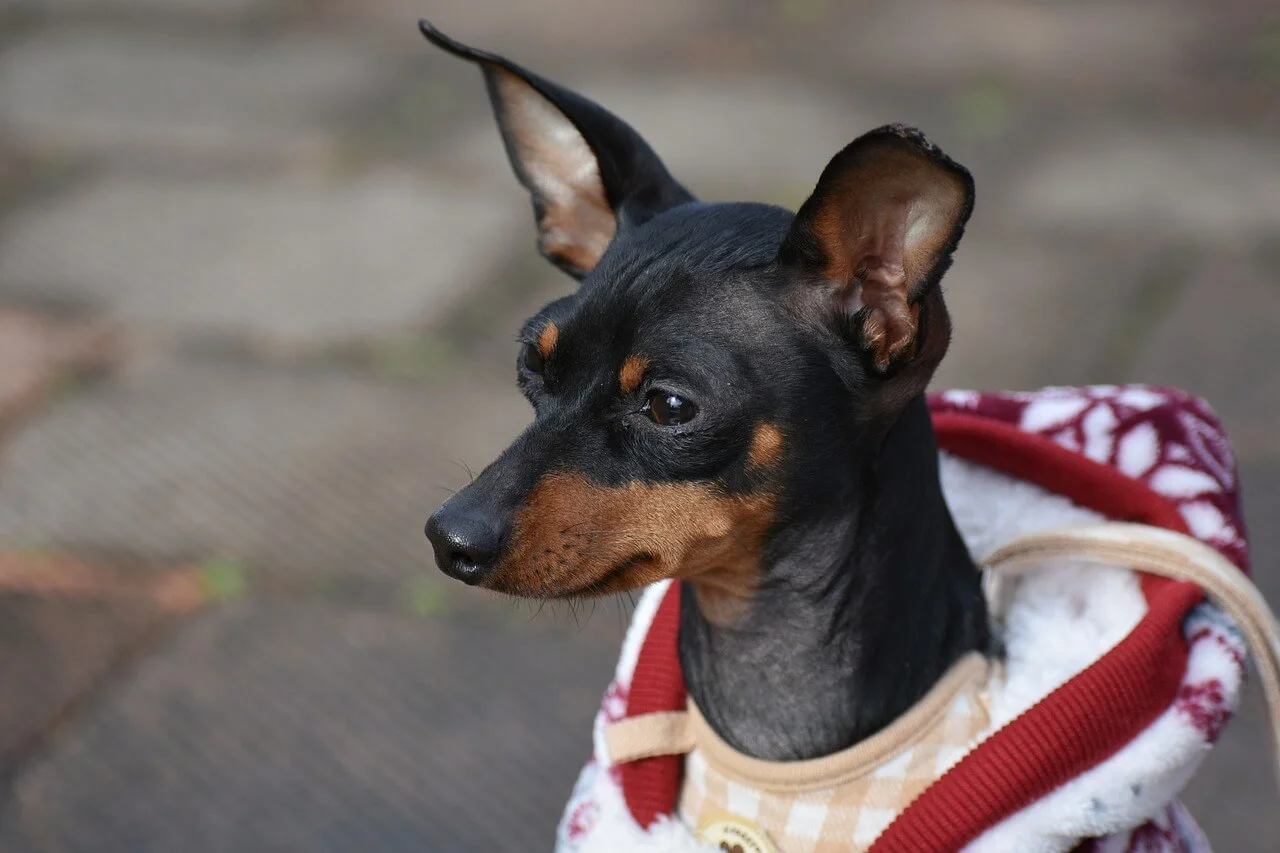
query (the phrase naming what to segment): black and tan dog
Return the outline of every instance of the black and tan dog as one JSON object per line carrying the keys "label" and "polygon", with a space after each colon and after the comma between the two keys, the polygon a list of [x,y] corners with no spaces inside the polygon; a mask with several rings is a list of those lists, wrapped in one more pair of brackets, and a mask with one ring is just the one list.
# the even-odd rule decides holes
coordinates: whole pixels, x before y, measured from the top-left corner
{"label": "black and tan dog", "polygon": [[518,384],[536,410],[536,419],[493,464],[432,516],[426,528],[441,570],[469,584],[528,598],[595,597],[674,577],[686,583],[678,649],[690,695],[725,742],[751,756],[774,760],[812,758],[840,750],[883,728],[924,695],[962,654],[988,647],[987,617],[978,575],[942,498],[934,433],[922,393],[949,345],[950,324],[939,285],[973,206],[972,178],[913,129],[893,125],[866,133],[835,155],[798,213],[762,203],[699,203],[632,128],[599,106],[504,59],[460,45],[423,22],[422,31],[434,45],[480,66],[515,174],[532,195],[540,250],[579,283],[575,292],[546,306],[524,325],[517,362]]}

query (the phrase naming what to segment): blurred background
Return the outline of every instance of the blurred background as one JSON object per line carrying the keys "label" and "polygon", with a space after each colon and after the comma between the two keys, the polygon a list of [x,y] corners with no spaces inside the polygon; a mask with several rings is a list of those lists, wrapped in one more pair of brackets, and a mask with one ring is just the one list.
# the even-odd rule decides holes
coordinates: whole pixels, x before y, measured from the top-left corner
{"label": "blurred background", "polygon": [[[566,0],[532,3],[462,0],[6,0],[0,4],[0,851],[480,851],[549,849],[557,814],[589,749],[589,723],[612,668],[627,612],[615,602],[537,612],[444,582],[420,530],[431,510],[512,438],[530,415],[513,386],[514,335],[522,318],[571,284],[535,255],[529,202],[509,173],[477,71],[426,46],[414,24],[424,14],[459,39],[503,53],[600,101],[638,127],[681,180],[705,198],[801,202],[830,156],[856,135],[887,120],[915,123],[976,173],[979,206],[946,283],[957,334],[936,386],[1034,389],[1039,385],[1137,381],[1178,384],[1207,397],[1226,420],[1241,461],[1259,583],[1275,603],[1280,593],[1280,8],[1272,0],[1043,2]],[[1186,797],[1220,851],[1271,851],[1280,825],[1259,696],[1254,692]]]}

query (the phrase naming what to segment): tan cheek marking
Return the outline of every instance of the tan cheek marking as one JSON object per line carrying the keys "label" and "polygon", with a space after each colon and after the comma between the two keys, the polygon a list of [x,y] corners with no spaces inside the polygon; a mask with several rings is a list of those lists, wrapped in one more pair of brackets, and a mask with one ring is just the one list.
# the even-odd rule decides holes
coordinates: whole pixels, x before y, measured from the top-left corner
{"label": "tan cheek marking", "polygon": [[779,461],[783,445],[783,437],[781,432],[774,424],[762,423],[756,429],[748,453],[748,461],[751,467],[771,467]]}
{"label": "tan cheek marking", "polygon": [[544,360],[550,359],[554,352],[558,339],[558,328],[555,323],[549,323],[540,331],[537,341],[537,347]]}
{"label": "tan cheek marking", "polygon": [[761,576],[760,549],[773,517],[774,497],[766,494],[731,497],[716,494],[706,486],[686,483],[634,484],[613,488],[597,486],[579,474],[555,474],[544,478],[531,493],[524,508],[515,515],[511,544],[502,562],[486,585],[501,592],[530,597],[551,597],[581,594],[599,595],[637,588],[664,578],[679,577],[690,581],[707,618],[731,622],[750,602]]}
{"label": "tan cheek marking", "polygon": [[632,393],[638,388],[648,365],[648,360],[645,356],[631,355],[625,359],[619,372],[619,382],[624,393]]}

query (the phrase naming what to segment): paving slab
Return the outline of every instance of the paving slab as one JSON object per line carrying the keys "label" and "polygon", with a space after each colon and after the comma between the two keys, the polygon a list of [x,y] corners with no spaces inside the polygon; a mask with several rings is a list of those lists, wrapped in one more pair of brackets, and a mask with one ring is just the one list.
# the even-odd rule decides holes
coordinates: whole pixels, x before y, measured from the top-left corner
{"label": "paving slab", "polygon": [[1176,302],[1151,335],[1151,340],[1135,364],[1133,375],[1143,381],[1177,385],[1205,397],[1225,421],[1237,453],[1241,457],[1280,459],[1280,445],[1277,441],[1280,416],[1280,281],[1248,252],[1219,252],[1201,256]]}
{"label": "paving slab", "polygon": [[202,603],[202,592],[195,577],[179,572],[158,582],[136,582],[110,570],[60,555],[0,551],[0,691],[6,698],[0,705],[0,787],[6,786],[26,762],[70,719],[69,715],[151,639]]}
{"label": "paving slab", "polygon": [[1280,232],[1280,148],[1273,139],[1226,128],[1108,120],[1085,123],[1049,142],[1044,153],[1021,163],[1021,178],[1009,197],[1009,219],[1045,229],[1130,234],[1161,232],[1198,243],[1222,242],[1236,245]]}
{"label": "paving slab", "polygon": [[0,780],[9,780],[50,729],[64,723],[63,710],[89,690],[109,671],[115,660],[152,626],[155,612],[143,603],[129,601],[55,598],[0,592],[0,684],[7,699],[0,710]]}
{"label": "paving slab", "polygon": [[1118,245],[1097,241],[1062,239],[1052,240],[1011,233],[994,226],[981,208],[969,227],[942,285],[953,323],[952,344],[934,380],[935,388],[1012,389],[1029,390],[1047,385],[1118,382],[1099,358],[1117,331],[1115,318],[1126,311],[1152,253],[1136,245]]}
{"label": "paving slab", "polygon": [[412,50],[411,41],[421,42],[416,22],[425,16],[447,33],[468,44],[532,61],[534,57],[592,56],[619,61],[636,52],[660,53],[663,47],[697,29],[723,18],[732,5],[719,0],[697,3],[663,0],[637,4],[621,0],[556,0],[540,3],[477,4],[468,0],[436,0],[426,4],[412,0],[328,0],[321,7],[333,20],[401,42]]}
{"label": "paving slab", "polygon": [[983,0],[962,4],[941,3],[934,0],[893,1],[868,4],[807,4],[828,6],[829,12],[799,31],[814,51],[823,51],[834,62],[864,73],[881,76],[914,75],[945,85],[956,78],[994,76],[1028,83],[1079,86],[1087,83],[1137,87],[1166,80],[1178,71],[1184,55],[1204,30],[1203,9],[1194,4],[1178,2],[1147,3],[1125,2],[1029,3],[1012,0]]}
{"label": "paving slab", "polygon": [[0,307],[0,432],[26,411],[37,404],[60,380],[103,371],[115,355],[115,340],[109,328],[91,318],[60,318]]}
{"label": "paving slab", "polygon": [[13,7],[28,14],[59,15],[73,13],[85,13],[117,15],[123,14],[140,15],[170,14],[193,17],[197,20],[208,19],[229,19],[233,20],[255,14],[260,15],[274,11],[285,5],[290,0],[181,0],[9,0]]}
{"label": "paving slab", "polygon": [[365,377],[261,370],[254,366],[162,366],[132,370],[87,389],[24,423],[0,458],[0,541],[52,543],[81,551],[144,558],[149,562],[200,562],[223,556],[285,577],[320,578],[351,576],[401,581],[436,571],[422,529],[431,511],[467,479],[466,466],[478,471],[516,434],[529,415],[527,404],[515,392],[467,376],[433,385],[378,381]]}
{"label": "paving slab", "polygon": [[558,814],[590,749],[590,723],[617,651],[544,634],[507,635],[441,620],[400,620],[309,605],[268,605],[247,601],[202,616],[166,649],[124,681],[17,782],[12,801],[0,815],[0,848],[11,853],[113,853],[259,851],[483,851],[549,848]]}
{"label": "paving slab", "polygon": [[331,346],[385,333],[415,329],[441,314],[501,265],[510,234],[528,226],[528,208],[516,191],[497,193],[390,168],[339,178],[213,178],[189,180],[109,174],[13,212],[0,239],[0,294],[61,299],[98,306],[106,316],[138,332],[239,339],[270,347],[301,348]]}
{"label": "paving slab", "polygon": [[158,156],[185,150],[193,153],[289,151],[308,152],[335,144],[342,114],[376,96],[397,69],[384,57],[337,38],[298,36],[258,39],[210,33],[176,33],[146,29],[36,28],[0,53],[0,120],[18,140],[65,150],[99,151],[126,148]]}

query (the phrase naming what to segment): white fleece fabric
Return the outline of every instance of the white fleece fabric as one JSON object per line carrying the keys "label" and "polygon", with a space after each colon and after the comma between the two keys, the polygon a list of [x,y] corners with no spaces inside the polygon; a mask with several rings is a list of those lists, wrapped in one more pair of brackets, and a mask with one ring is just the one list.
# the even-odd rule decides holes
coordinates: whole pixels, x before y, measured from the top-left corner
{"label": "white fleece fabric", "polygon": [[[1246,646],[1238,629],[1216,606],[1206,603],[1195,608],[1183,630],[1193,641],[1183,685],[1201,685],[1212,677],[1224,693],[1203,707],[1179,700],[1140,735],[1108,759],[986,831],[965,849],[976,851],[1020,851],[1046,853],[1070,850],[1084,838],[1100,838],[1095,851],[1190,851],[1210,849],[1194,823],[1174,799],[1211,745],[1202,719],[1191,719],[1200,711],[1225,719],[1238,703]],[[1135,572],[1060,559],[1020,578],[1013,589],[1003,628],[1006,658],[1003,674],[993,685],[989,735],[1113,648],[1143,618],[1147,607]],[[618,853],[622,851],[709,851],[677,817],[661,820],[645,831],[630,816],[604,741],[604,727],[626,713],[621,700],[630,684],[641,644],[669,582],[648,587],[638,604],[612,683],[594,723],[594,755],[582,772],[557,831],[557,849],[563,853]],[[977,562],[1020,536],[1072,523],[1102,520],[1100,515],[1036,486],[944,453],[941,457],[942,485],[962,535]]]}

